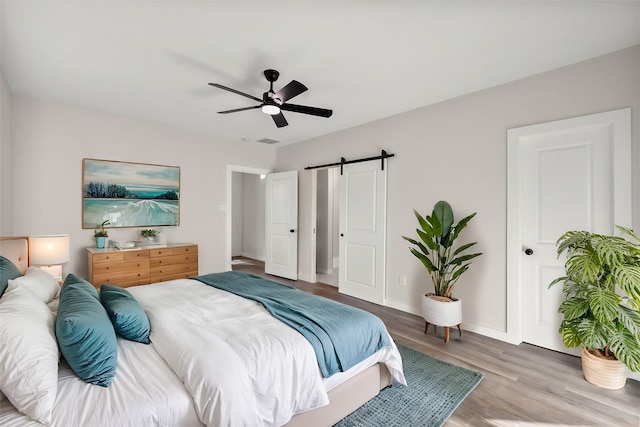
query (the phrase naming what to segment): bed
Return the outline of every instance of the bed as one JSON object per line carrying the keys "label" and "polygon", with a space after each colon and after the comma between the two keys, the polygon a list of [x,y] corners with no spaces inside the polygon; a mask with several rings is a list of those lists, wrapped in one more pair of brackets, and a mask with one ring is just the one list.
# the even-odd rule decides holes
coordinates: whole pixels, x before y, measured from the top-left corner
{"label": "bed", "polygon": [[[372,398],[394,378],[401,384],[405,383],[399,351],[384,328],[388,344],[341,372],[327,374],[321,367],[316,349],[301,333],[271,315],[264,304],[208,284],[206,275],[204,280],[184,279],[127,288],[129,294],[144,311],[150,325],[150,344],[144,344],[117,336],[115,343],[117,350],[114,375],[107,387],[84,382],[63,356],[57,365],[57,377],[52,381],[50,372],[37,376],[41,383],[47,375],[50,380],[34,399],[0,397],[0,425],[5,426],[214,426],[218,425],[330,426]],[[0,238],[0,255],[9,260],[28,278],[28,250],[26,238]],[[0,341],[7,348],[6,324],[12,322],[10,305],[20,300],[22,288],[15,283],[23,279],[18,278],[10,283],[0,301]],[[49,324],[66,315],[61,303],[58,318],[54,317],[62,296],[57,296],[46,303],[47,312],[41,308],[45,301],[34,302],[29,293],[29,300]],[[30,350],[51,338],[51,333],[33,339]],[[12,319],[25,329],[37,316],[31,316],[27,319]],[[4,377],[0,382],[0,389],[10,397],[9,383]],[[0,359],[5,378],[12,367]],[[60,351],[49,346],[49,353]]]}

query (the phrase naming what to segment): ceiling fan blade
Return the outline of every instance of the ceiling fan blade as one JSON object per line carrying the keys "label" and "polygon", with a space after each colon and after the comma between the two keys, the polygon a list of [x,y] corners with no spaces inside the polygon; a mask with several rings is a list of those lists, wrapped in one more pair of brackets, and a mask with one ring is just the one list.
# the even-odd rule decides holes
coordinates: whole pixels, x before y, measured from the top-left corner
{"label": "ceiling fan blade", "polygon": [[287,121],[282,113],[278,113],[280,114],[271,115],[272,118],[278,128],[284,127],[288,125]]}
{"label": "ceiling fan blade", "polygon": [[257,106],[246,107],[229,110],[221,111],[217,112],[220,114],[225,114],[232,113],[249,110],[260,108],[261,108],[261,105],[255,105]]}
{"label": "ceiling fan blade", "polygon": [[216,83],[207,83],[211,86],[231,92],[254,100],[258,102],[262,102],[262,99],[256,97],[239,91]]}
{"label": "ceiling fan blade", "polygon": [[333,110],[328,109],[292,104],[284,104],[280,106],[281,110],[289,111],[317,116],[328,118],[332,116]]}
{"label": "ceiling fan blade", "polygon": [[279,99],[283,103],[292,98],[308,90],[306,86],[296,80],[292,80],[291,82],[282,88],[276,93],[274,94],[273,99]]}

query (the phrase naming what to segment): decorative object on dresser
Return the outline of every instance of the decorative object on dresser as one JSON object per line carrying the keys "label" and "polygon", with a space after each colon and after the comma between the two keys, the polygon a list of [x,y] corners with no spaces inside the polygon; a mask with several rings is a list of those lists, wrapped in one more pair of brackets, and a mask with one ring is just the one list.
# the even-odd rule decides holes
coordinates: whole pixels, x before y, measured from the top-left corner
{"label": "decorative object on dresser", "polygon": [[467,224],[477,213],[470,214],[455,224],[453,211],[449,203],[445,201],[438,201],[433,208],[432,214],[424,217],[414,210],[420,228],[415,229],[421,241],[407,237],[402,237],[416,247],[410,247],[411,253],[419,259],[425,267],[431,277],[435,290],[435,294],[428,293],[424,295],[422,305],[422,313],[425,320],[425,333],[427,333],[429,324],[445,326],[445,343],[449,338],[449,327],[456,326],[462,336],[461,324],[462,320],[461,301],[452,297],[452,291],[458,279],[468,269],[472,259],[483,253],[465,253],[478,242],[469,243],[458,246],[454,249],[454,243]]}
{"label": "decorative object on dresser", "polygon": [[94,233],[94,237],[96,238],[96,246],[99,250],[100,249],[104,248],[106,245],[106,238],[108,237],[108,233],[105,229],[105,226],[110,224],[110,220],[105,220],[100,224],[99,229],[97,226]]}
{"label": "decorative object on dresser", "polygon": [[151,229],[143,229],[140,231],[140,235],[142,244],[149,244],[155,242],[156,237],[158,234],[157,230]]}
{"label": "decorative object on dresser", "polygon": [[87,248],[88,256],[89,281],[97,288],[104,283],[124,287],[153,283],[182,278],[186,278],[198,275],[198,246],[194,244],[168,244],[161,247],[149,248],[136,248],[128,250]]}
{"label": "decorative object on dresser", "polygon": [[640,237],[630,229],[618,226],[619,230],[634,241],[627,240],[623,237],[596,234],[585,231],[568,231],[557,240],[558,254],[566,253],[565,276],[555,279],[548,287],[562,282],[564,299],[557,310],[564,316],[559,329],[564,345],[569,348],[583,346],[582,365],[585,380],[604,389],[621,389],[626,383],[626,367],[635,372],[640,372]]}
{"label": "decorative object on dresser", "polygon": [[43,270],[50,274],[58,281],[62,281],[62,265],[70,261],[70,239],[68,235],[35,235],[29,237],[29,264],[32,266],[38,266]]}
{"label": "decorative object on dresser", "polygon": [[179,225],[180,167],[170,166],[125,162],[89,159],[83,159],[83,200],[83,228],[91,228],[93,224],[109,219],[112,227]]}

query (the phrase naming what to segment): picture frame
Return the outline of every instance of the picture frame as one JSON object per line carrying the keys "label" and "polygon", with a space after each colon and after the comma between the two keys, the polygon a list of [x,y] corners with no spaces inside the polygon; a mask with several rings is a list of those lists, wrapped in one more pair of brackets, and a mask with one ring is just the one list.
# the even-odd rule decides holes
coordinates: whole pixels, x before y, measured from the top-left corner
{"label": "picture frame", "polygon": [[180,167],[152,164],[83,158],[82,201],[82,220],[84,229],[92,229],[98,227],[106,221],[105,227],[133,227],[178,226],[180,218]]}

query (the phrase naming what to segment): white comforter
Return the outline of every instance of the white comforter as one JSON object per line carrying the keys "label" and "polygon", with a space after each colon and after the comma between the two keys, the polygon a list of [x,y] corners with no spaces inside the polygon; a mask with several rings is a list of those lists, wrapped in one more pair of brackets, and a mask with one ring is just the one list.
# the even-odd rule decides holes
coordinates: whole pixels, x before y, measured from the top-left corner
{"label": "white comforter", "polygon": [[328,404],[328,399],[312,347],[301,334],[271,316],[260,304],[191,280],[186,279],[128,289],[147,311],[152,327],[151,338],[154,347],[182,381],[194,400],[196,411],[201,421],[208,426],[278,426],[284,424],[296,413]]}

